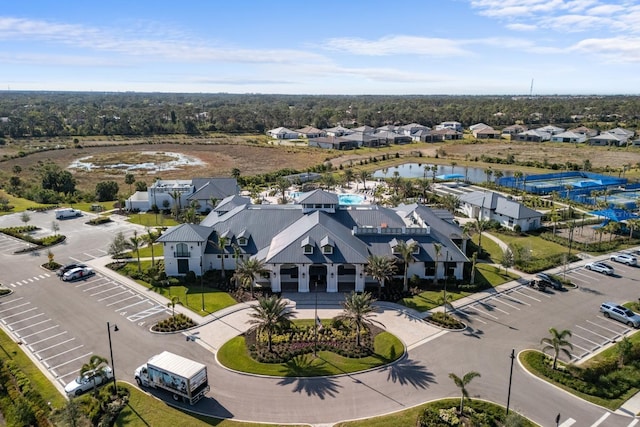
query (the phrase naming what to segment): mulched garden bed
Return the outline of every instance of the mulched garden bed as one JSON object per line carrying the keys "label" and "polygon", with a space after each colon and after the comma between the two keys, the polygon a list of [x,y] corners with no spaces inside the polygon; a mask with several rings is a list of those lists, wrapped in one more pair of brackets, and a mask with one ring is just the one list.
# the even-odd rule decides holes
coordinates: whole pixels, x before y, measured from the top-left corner
{"label": "mulched garden bed", "polygon": [[451,315],[440,312],[436,312],[431,315],[424,318],[423,320],[429,323],[438,327],[450,330],[464,330],[468,326]]}

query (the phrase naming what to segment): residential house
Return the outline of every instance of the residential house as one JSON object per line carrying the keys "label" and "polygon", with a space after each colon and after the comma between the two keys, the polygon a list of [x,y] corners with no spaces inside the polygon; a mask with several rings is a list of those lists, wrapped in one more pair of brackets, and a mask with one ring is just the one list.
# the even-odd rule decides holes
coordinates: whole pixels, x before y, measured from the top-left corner
{"label": "residential house", "polygon": [[275,139],[295,139],[299,138],[299,133],[284,127],[280,127],[267,131],[268,135]]}
{"label": "residential house", "polygon": [[316,147],[326,149],[344,150],[348,150],[353,149],[358,147],[358,142],[350,140],[343,137],[326,136],[322,137],[312,138],[308,140],[308,145],[311,147]]}
{"label": "residential house", "polygon": [[432,133],[431,129],[427,128],[425,129],[420,129],[415,131],[410,135],[412,140],[418,142],[432,142],[434,141],[434,137]]}
{"label": "residential house", "polygon": [[412,142],[412,138],[409,136],[395,132],[391,131],[379,131],[374,134],[380,139],[385,140],[387,144],[406,144]]}
{"label": "residential house", "polygon": [[389,145],[386,139],[375,133],[370,133],[354,132],[353,134],[345,135],[342,138],[347,140],[354,141],[358,147],[377,147],[385,145]]}
{"label": "residential house", "polygon": [[519,141],[536,142],[540,142],[549,141],[551,138],[551,134],[547,132],[541,131],[538,129],[532,129],[519,133],[512,137],[512,140]]}
{"label": "residential house", "polygon": [[320,129],[311,126],[307,126],[300,129],[297,129],[298,134],[300,138],[314,138],[326,136],[326,132]]}
{"label": "residential house", "polygon": [[505,128],[502,129],[502,136],[507,139],[513,139],[514,136],[520,133],[527,131],[528,129],[527,127],[522,125],[516,124],[505,127]]}
{"label": "residential house", "polygon": [[340,126],[324,129],[326,136],[339,137],[353,133],[353,131],[347,128]]}
{"label": "residential house", "polygon": [[462,132],[449,128],[437,129],[431,131],[432,141],[458,140],[463,138]]}
{"label": "residential house", "polygon": [[351,129],[353,132],[365,134],[371,134],[375,133],[376,129],[372,127],[367,125],[364,125],[359,127]]}
{"label": "residential house", "polygon": [[485,128],[491,127],[489,125],[482,123],[479,123],[472,125],[468,128],[471,132]]}
{"label": "residential house", "polygon": [[[191,270],[200,275],[210,270],[229,269],[235,269],[236,262],[252,258],[262,260],[268,272],[256,281],[259,286],[270,287],[272,291],[310,292],[317,289],[322,292],[337,292],[364,291],[367,286],[377,286],[376,280],[367,275],[366,266],[371,255],[388,256],[396,259],[399,267],[397,278],[402,277],[404,265],[396,248],[400,241],[415,242],[416,246],[406,274],[426,279],[450,277],[462,280],[464,267],[468,260],[464,254],[466,238],[461,229],[446,216],[425,206],[416,205],[402,206],[394,209],[373,205],[341,206],[337,194],[316,190],[300,197],[296,204],[280,205],[237,205],[230,210],[212,211],[199,225],[183,224],[170,228],[157,241],[163,245],[165,270],[168,276],[184,275]],[[221,248],[216,244],[220,236],[227,236],[227,245]],[[437,255],[436,244],[441,248]]]}
{"label": "residential house", "polygon": [[561,133],[565,131],[565,130],[566,129],[551,125],[548,125],[535,129],[541,132],[545,132],[550,134],[553,135]]}
{"label": "residential house", "polygon": [[458,132],[462,132],[463,128],[461,123],[456,121],[446,121],[436,125],[435,130],[439,130],[450,129]]}
{"label": "residential house", "polygon": [[557,134],[551,136],[551,142],[577,143],[581,143],[586,141],[588,137],[584,134],[570,131],[567,131]]}
{"label": "residential house", "polygon": [[594,129],[591,129],[587,127],[583,126],[582,126],[577,127],[572,129],[569,129],[569,131],[585,135],[587,139],[595,136],[598,135],[598,131]]}
{"label": "residential house", "polygon": [[496,221],[506,228],[515,229],[518,225],[521,231],[525,231],[534,230],[540,228],[543,214],[539,212],[529,208],[518,202],[507,198],[497,193],[489,191],[476,191],[459,196],[460,203],[459,210],[470,218],[485,220]]}
{"label": "residential house", "polygon": [[240,189],[235,178],[195,178],[191,180],[156,180],[152,185],[148,187],[146,192],[140,191],[136,192],[124,202],[127,210],[145,212],[153,209],[154,205],[161,209],[170,209],[177,203],[182,208],[186,208],[192,203],[199,205],[199,211],[204,212],[211,210],[213,206],[213,201],[221,200],[229,196],[239,194]]}
{"label": "residential house", "polygon": [[489,126],[483,126],[485,127],[476,128],[472,130],[473,136],[477,139],[501,139],[501,132],[495,130]]}
{"label": "residential house", "polygon": [[412,124],[403,125],[398,127],[397,132],[403,134],[407,136],[413,136],[414,133],[420,131],[425,130],[429,131],[430,129],[429,127],[416,123],[410,123]]}
{"label": "residential house", "polygon": [[588,144],[595,146],[622,146],[626,145],[629,139],[626,135],[617,135],[609,132],[605,132],[588,139]]}

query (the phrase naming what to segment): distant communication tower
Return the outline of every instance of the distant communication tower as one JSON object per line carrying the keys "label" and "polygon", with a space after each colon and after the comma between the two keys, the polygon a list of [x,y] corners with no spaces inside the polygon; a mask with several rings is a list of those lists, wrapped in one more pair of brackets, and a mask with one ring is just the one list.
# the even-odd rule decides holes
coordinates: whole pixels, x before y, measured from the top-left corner
{"label": "distant communication tower", "polygon": [[532,77],[531,81],[530,90],[530,97],[532,97],[533,87],[534,83],[534,79]]}

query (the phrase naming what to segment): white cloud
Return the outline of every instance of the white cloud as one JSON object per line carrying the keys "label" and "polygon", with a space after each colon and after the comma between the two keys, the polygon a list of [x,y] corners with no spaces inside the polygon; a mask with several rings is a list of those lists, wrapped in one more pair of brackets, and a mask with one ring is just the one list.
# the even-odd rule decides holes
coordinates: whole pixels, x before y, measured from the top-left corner
{"label": "white cloud", "polygon": [[612,38],[592,38],[583,40],[573,45],[570,49],[576,51],[583,52],[590,55],[598,55],[607,60],[620,63],[631,62],[640,62],[640,38],[636,37],[614,37]]}
{"label": "white cloud", "polygon": [[511,30],[518,31],[534,31],[538,29],[538,25],[528,24],[518,23],[514,23],[512,24],[507,24],[506,27],[507,28]]}
{"label": "white cloud", "polygon": [[406,54],[434,56],[455,56],[466,55],[469,53],[463,49],[457,41],[449,39],[420,37],[410,36],[394,35],[381,38],[377,40],[368,40],[360,38],[333,38],[326,41],[323,45],[324,49],[346,53],[369,56],[402,55]]}

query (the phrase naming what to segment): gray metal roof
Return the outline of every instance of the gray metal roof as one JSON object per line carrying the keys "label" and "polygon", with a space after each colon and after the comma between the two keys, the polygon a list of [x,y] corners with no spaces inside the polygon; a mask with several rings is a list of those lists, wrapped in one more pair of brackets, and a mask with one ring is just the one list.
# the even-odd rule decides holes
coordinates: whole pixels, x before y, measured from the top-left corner
{"label": "gray metal roof", "polygon": [[210,228],[205,226],[192,224],[182,224],[171,228],[165,233],[157,239],[157,242],[205,242],[214,231]]}
{"label": "gray metal roof", "polygon": [[196,191],[188,197],[188,200],[207,200],[211,198],[222,199],[229,196],[234,195],[239,193],[239,187],[235,178],[194,178],[192,181],[193,186],[195,187]]}
{"label": "gray metal roof", "polygon": [[529,208],[516,201],[510,200],[497,193],[491,192],[485,192],[477,191],[460,196],[460,201],[475,206],[483,206],[483,207],[494,211],[498,214],[516,219],[520,219],[542,217],[542,213]]}
{"label": "gray metal roof", "polygon": [[352,229],[354,226],[363,227],[369,226],[376,227],[385,225],[388,227],[401,227],[405,226],[404,220],[392,209],[374,205],[363,207],[351,207],[338,209],[334,215],[340,223]]}
{"label": "gray metal roof", "polygon": [[298,201],[298,204],[304,205],[313,204],[327,204],[336,205],[340,202],[338,196],[334,193],[327,192],[323,190],[314,190],[308,193],[303,194]]}

